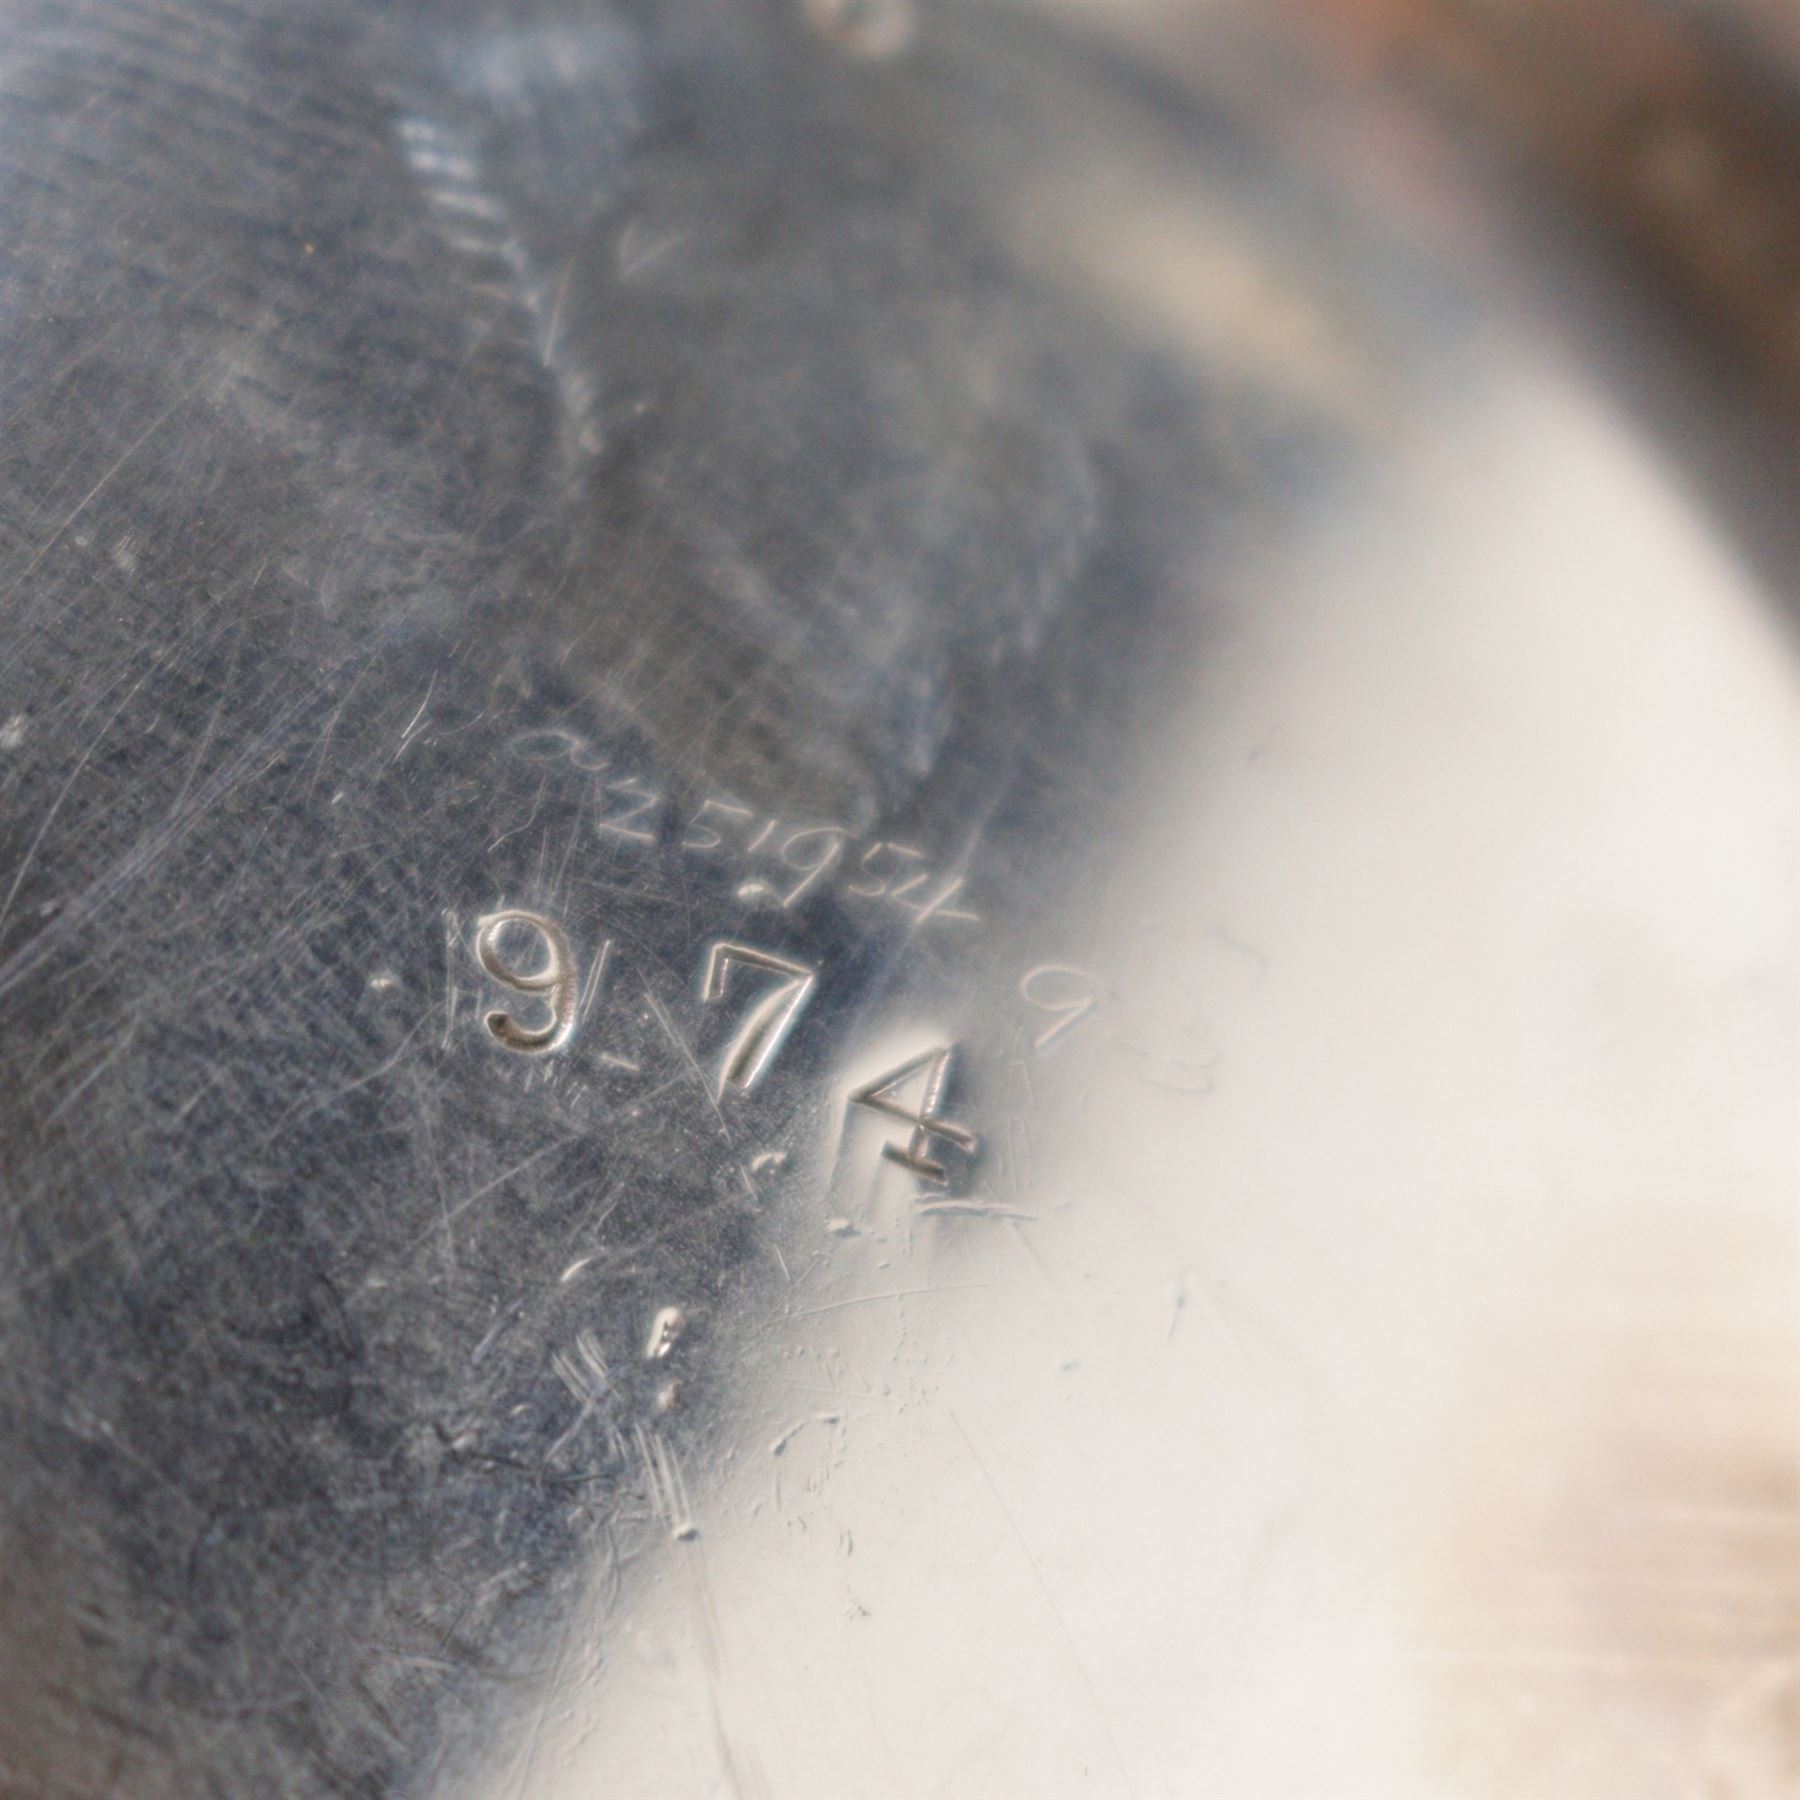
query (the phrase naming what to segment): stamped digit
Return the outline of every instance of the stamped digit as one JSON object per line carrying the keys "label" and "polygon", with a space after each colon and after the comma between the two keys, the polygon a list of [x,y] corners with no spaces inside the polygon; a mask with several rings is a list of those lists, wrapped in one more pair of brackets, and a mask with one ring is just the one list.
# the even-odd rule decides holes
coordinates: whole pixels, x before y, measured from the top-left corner
{"label": "stamped digit", "polygon": [[[542,1025],[525,1026],[507,1012],[492,1009],[485,1016],[484,1025],[497,1042],[510,1051],[533,1054],[555,1050],[566,1042],[574,1027],[579,984],[574,956],[567,936],[556,922],[536,912],[520,909],[504,909],[484,916],[476,923],[475,952],[482,969],[501,986],[540,1002],[549,1015]],[[510,927],[535,933],[544,948],[544,961],[536,968],[522,969],[505,958],[501,940]]]}
{"label": "stamped digit", "polygon": [[701,999],[709,1005],[725,995],[730,965],[737,963],[781,977],[777,985],[752,1009],[726,1051],[719,1089],[751,1090],[765,1073],[810,996],[816,983],[816,971],[776,954],[740,944],[720,942],[711,946],[701,979]]}
{"label": "stamped digit", "polygon": [[[882,1156],[937,1184],[949,1180],[944,1165],[928,1154],[933,1138],[942,1140],[969,1155],[979,1148],[979,1137],[966,1127],[943,1117],[938,1111],[948,1084],[954,1051],[953,1046],[937,1046],[924,1051],[853,1092],[849,1103],[864,1106],[914,1127],[905,1145],[889,1142],[883,1146]],[[909,1107],[898,1095],[916,1080],[922,1084],[918,1107]]]}

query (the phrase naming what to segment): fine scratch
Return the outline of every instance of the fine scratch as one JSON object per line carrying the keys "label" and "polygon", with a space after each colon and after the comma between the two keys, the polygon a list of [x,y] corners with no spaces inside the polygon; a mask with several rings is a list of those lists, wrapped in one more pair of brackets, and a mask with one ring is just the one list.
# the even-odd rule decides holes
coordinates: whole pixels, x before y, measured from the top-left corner
{"label": "fine scratch", "polygon": [[456,954],[459,946],[460,926],[458,915],[454,909],[446,909],[444,913],[445,933],[445,993],[446,1005],[445,1030],[441,1048],[450,1049],[454,1030],[458,1000],[458,989],[455,972]]}
{"label": "fine scratch", "polygon": [[137,1022],[135,1017],[80,1080],[67,1090],[43,1121],[45,1125],[54,1124],[66,1114],[80,1097],[131,1045],[136,1036]]}
{"label": "fine scratch", "polygon": [[[278,756],[291,726],[317,698],[317,690],[304,694],[284,708],[268,726],[249,741],[191,795],[179,813],[167,815],[126,852],[65,903],[53,919],[0,964],[0,995],[11,990],[47,959],[58,944],[86,924],[179,845],[201,817],[241,785],[261,774]],[[31,847],[34,851],[48,825],[47,820]]]}
{"label": "fine scratch", "polygon": [[1035,1221],[1037,1214],[1002,1203],[963,1199],[951,1199],[919,1204],[914,1209],[916,1216],[959,1216],[1028,1222]]}
{"label": "fine scratch", "polygon": [[395,753],[395,761],[404,752],[425,715],[435,688],[437,671],[433,670],[425,694],[413,716],[401,733],[400,741]]}
{"label": "fine scratch", "polygon": [[413,1240],[408,1249],[415,1249],[436,1231],[441,1230],[448,1232],[462,1215],[484,1198],[495,1192],[544,1159],[583,1141],[583,1134],[577,1133],[555,1140],[524,1157],[444,1210],[441,1218]]}
{"label": "fine scratch", "polygon": [[983,1460],[956,1414],[951,1410],[949,1416],[1021,1550],[1042,1593],[1092,1701],[1095,1714],[1125,1784],[1128,1796],[1135,1792],[1130,1772],[1090,1674],[1032,1551]]}
{"label": "fine scratch", "polygon": [[64,518],[0,599],[0,604],[10,602],[71,527],[137,452],[202,386],[206,378],[204,371],[201,376],[180,391],[100,477]]}
{"label": "fine scratch", "polygon": [[815,1307],[795,1310],[785,1314],[790,1319],[808,1318],[861,1305],[933,1294],[983,1290],[993,1287],[993,1283],[955,1283],[855,1296]]}
{"label": "fine scratch", "polygon": [[[728,1147],[733,1145],[732,1134],[712,1085],[707,1079],[692,1051],[677,1030],[667,1012],[647,985],[642,985],[641,990],[661,1029],[685,1063],[704,1096],[717,1122],[721,1135]],[[763,1201],[759,1189],[740,1161],[738,1172],[757,1211],[763,1210]]]}
{"label": "fine scratch", "polygon": [[309,1118],[384,1077],[396,1068],[426,1021],[422,1017],[403,1037],[393,1052],[370,1070],[329,1090],[313,1099],[290,1108],[257,1142],[254,1148],[259,1152],[265,1150],[297,1122]]}

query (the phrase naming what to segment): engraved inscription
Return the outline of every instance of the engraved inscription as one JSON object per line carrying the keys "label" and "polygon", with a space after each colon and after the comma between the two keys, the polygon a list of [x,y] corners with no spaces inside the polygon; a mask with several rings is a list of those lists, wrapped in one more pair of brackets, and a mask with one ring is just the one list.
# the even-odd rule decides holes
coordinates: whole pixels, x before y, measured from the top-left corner
{"label": "engraved inscription", "polygon": [[719,795],[705,796],[691,809],[679,806],[599,746],[566,726],[535,727],[510,740],[512,753],[539,768],[572,770],[591,778],[596,833],[611,844],[648,848],[667,841],[684,854],[717,858],[747,866],[733,889],[738,899],[790,911],[822,891],[890,907],[911,916],[916,930],[932,924],[980,925],[980,916],[964,904],[967,874],[934,868],[927,850],[888,840],[867,842],[843,823],[783,819]]}
{"label": "engraved inscription", "polygon": [[[865,848],[858,864],[858,872],[866,879],[848,884],[847,892],[869,898],[884,898],[898,874],[905,873],[908,864],[924,861],[924,853],[912,847],[883,840]],[[886,873],[877,876],[877,868],[886,864]],[[897,862],[900,866],[897,872],[894,866]]]}
{"label": "engraved inscription", "polygon": [[[780,862],[801,877],[780,900],[783,909],[793,906],[834,869],[842,857],[849,834],[839,826],[823,826],[796,831],[784,840],[780,848]],[[809,845],[808,849],[797,858],[795,852],[800,845]]]}
{"label": "engraved inscription", "polygon": [[1050,1022],[1035,1033],[1031,1048],[1036,1053],[1041,1053],[1097,1011],[1105,995],[1104,983],[1091,972],[1066,964],[1041,964],[1029,971],[1019,982],[1019,996],[1028,1006],[1049,1016]]}
{"label": "engraved inscription", "polygon": [[708,797],[694,814],[689,830],[680,841],[680,848],[691,851],[709,851],[720,848],[726,841],[720,831],[708,821],[710,816],[748,821],[754,816],[750,808]]}
{"label": "engraved inscription", "polygon": [[605,792],[613,798],[627,803],[610,816],[597,822],[596,830],[639,843],[654,844],[658,839],[650,818],[662,797],[646,788],[632,775],[605,784]]}
{"label": "engraved inscription", "polygon": [[565,762],[586,773],[602,773],[609,767],[609,758],[582,738],[562,727],[546,727],[525,732],[512,741],[513,752],[528,761],[546,764]]}

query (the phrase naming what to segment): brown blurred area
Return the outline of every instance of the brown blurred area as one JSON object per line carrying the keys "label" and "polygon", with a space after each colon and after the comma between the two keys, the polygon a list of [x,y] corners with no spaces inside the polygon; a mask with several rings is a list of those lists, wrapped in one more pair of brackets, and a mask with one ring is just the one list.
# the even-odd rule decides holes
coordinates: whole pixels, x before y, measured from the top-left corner
{"label": "brown blurred area", "polygon": [[[1279,36],[1293,53],[1283,73],[1291,81],[1311,60],[1316,86],[1294,97],[1293,130],[1321,151],[1323,119],[1374,97],[1425,113],[1533,197],[1561,208],[1569,226],[1623,259],[1638,285],[1672,308],[1752,389],[1789,441],[1800,424],[1800,7],[1791,0],[1060,0],[1060,6],[1180,80],[1187,63],[1206,65],[1222,34],[1266,47]],[[1434,205],[1429,176],[1416,167],[1415,203]],[[1367,143],[1368,116],[1358,116],[1353,135]]]}
{"label": "brown blurred area", "polygon": [[1405,83],[1468,113],[1549,174],[1656,268],[1708,332],[1742,351],[1788,411],[1800,415],[1800,12],[1786,0],[1707,0],[1684,6],[1613,0],[1299,0],[1370,80]]}

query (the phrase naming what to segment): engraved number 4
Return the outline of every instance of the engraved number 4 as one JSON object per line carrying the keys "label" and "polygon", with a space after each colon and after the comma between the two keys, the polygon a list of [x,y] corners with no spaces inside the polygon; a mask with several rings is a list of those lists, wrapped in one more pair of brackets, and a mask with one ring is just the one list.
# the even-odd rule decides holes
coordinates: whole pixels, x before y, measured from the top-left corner
{"label": "engraved number 4", "polygon": [[[941,1139],[966,1153],[973,1153],[980,1145],[977,1135],[965,1127],[941,1116],[938,1111],[948,1082],[953,1053],[951,1046],[929,1048],[852,1093],[849,1100],[915,1127],[904,1146],[891,1142],[883,1146],[883,1156],[936,1183],[945,1183],[948,1178],[943,1164],[927,1154],[934,1138]],[[898,1098],[900,1092],[917,1081],[922,1083],[919,1103],[915,1111]]]}

